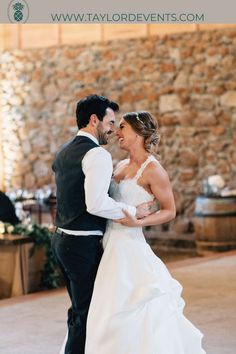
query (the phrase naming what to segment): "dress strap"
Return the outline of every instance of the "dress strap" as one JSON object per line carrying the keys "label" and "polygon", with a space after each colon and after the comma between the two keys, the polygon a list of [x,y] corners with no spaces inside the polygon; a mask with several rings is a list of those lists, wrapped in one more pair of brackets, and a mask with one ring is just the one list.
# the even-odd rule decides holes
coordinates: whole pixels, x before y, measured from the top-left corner
{"label": "dress strap", "polygon": [[151,155],[149,155],[147,159],[143,162],[141,166],[134,177],[134,181],[135,180],[137,181],[141,176],[146,167],[150,162],[155,161],[156,161],[155,157]]}

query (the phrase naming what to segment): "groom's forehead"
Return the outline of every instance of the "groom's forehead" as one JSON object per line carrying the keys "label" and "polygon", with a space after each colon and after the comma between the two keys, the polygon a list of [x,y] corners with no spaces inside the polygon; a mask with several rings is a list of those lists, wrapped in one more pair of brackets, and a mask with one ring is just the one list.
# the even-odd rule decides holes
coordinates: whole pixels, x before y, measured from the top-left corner
{"label": "groom's forehead", "polygon": [[111,121],[111,119],[115,120],[115,115],[114,111],[110,108],[107,108],[106,111],[106,115]]}
{"label": "groom's forehead", "polygon": [[107,109],[106,107],[106,115],[109,116],[113,116],[114,118],[115,114],[115,113],[112,108],[108,107]]}

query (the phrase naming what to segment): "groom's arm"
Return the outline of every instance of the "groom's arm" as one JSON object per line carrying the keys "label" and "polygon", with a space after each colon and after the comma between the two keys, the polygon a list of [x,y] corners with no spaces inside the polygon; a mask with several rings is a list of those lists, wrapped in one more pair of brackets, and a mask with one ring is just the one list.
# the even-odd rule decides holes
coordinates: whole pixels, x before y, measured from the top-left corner
{"label": "groom's arm", "polygon": [[117,202],[108,195],[108,192],[111,180],[113,169],[112,161],[111,156],[106,150],[101,147],[99,147],[90,150],[84,157],[82,161],[82,167],[85,177],[84,187],[85,191],[85,200],[87,208],[87,211],[91,214],[95,215],[109,219],[118,219],[124,217],[122,209],[126,210],[135,217],[137,211],[135,207],[124,204],[126,203]]}

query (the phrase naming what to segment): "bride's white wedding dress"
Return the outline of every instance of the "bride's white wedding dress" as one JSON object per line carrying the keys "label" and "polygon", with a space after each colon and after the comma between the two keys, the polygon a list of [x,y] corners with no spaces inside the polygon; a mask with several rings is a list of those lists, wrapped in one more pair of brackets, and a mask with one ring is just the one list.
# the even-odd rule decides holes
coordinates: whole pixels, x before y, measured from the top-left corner
{"label": "bride's white wedding dress", "polygon": [[[164,264],[153,252],[146,241],[141,228],[131,228],[109,221],[103,241],[104,245],[104,253],[98,271],[95,283],[94,290],[88,317],[85,354],[206,354],[201,345],[202,333],[183,315],[184,301],[181,297],[182,287],[171,275]],[[124,202],[130,205],[135,205],[153,200],[154,196],[149,194],[145,189],[136,183],[148,163],[156,160],[153,156],[149,156],[133,179],[122,180],[118,185],[113,181],[111,185],[111,195],[115,200]],[[121,163],[127,163],[126,159]]]}

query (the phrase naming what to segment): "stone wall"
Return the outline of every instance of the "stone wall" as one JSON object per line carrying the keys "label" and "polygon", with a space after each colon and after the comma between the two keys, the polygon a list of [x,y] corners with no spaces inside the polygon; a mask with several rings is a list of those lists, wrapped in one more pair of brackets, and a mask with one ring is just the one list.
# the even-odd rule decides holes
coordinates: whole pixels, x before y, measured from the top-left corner
{"label": "stone wall", "polygon": [[[182,232],[190,230],[195,197],[199,194],[202,180],[209,175],[219,173],[230,183],[235,180],[236,166],[236,30],[221,30],[209,32],[183,33],[160,38],[120,40],[97,44],[75,46],[53,47],[45,49],[5,52],[1,54],[1,75],[3,91],[2,120],[2,133],[4,165],[4,183],[6,189],[23,187],[31,190],[54,182],[50,167],[56,150],[65,141],[76,133],[74,114],[76,101],[89,93],[97,93],[106,95],[120,103],[122,112],[137,110],[148,110],[156,116],[159,122],[162,139],[159,149],[161,161],[169,173],[174,190],[178,213],[184,221],[175,221],[175,228]],[[125,155],[112,144],[110,148],[115,162]]]}

